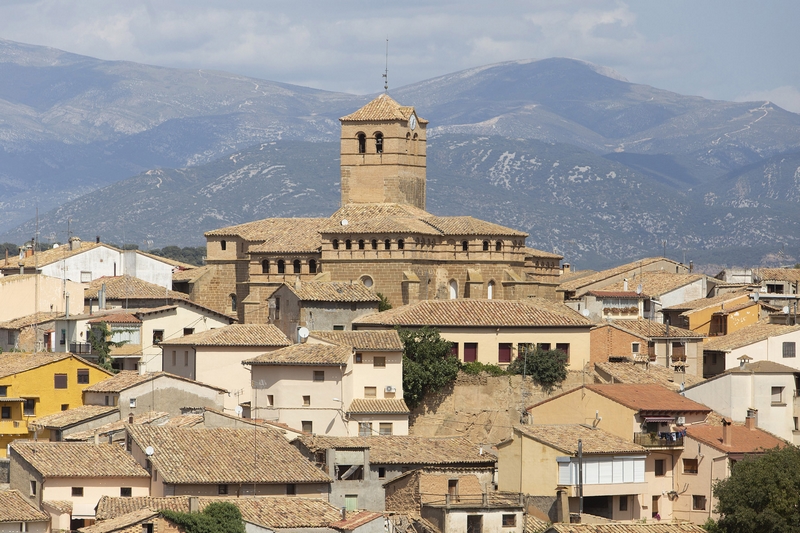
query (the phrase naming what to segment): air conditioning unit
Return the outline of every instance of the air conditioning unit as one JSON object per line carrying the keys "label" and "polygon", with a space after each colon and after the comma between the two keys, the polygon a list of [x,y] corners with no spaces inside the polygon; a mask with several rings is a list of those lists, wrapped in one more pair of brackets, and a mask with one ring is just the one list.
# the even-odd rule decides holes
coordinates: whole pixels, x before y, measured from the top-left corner
{"label": "air conditioning unit", "polygon": [[685,423],[686,421],[684,416],[679,416],[676,421],[677,425],[681,426],[685,425]]}
{"label": "air conditioning unit", "polygon": [[396,392],[396,388],[392,386],[386,386],[385,388],[385,392],[388,393],[394,393]]}

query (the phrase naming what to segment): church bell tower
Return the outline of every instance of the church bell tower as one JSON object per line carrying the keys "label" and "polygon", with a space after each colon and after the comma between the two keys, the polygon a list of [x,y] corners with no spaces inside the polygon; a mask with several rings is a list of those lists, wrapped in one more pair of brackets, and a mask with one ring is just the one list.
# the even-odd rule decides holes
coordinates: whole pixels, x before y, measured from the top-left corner
{"label": "church bell tower", "polygon": [[341,118],[341,195],[342,205],[350,203],[396,203],[412,205],[424,210],[426,199],[426,131],[427,121],[418,117],[413,107],[402,106],[386,94],[382,94],[357,111]]}

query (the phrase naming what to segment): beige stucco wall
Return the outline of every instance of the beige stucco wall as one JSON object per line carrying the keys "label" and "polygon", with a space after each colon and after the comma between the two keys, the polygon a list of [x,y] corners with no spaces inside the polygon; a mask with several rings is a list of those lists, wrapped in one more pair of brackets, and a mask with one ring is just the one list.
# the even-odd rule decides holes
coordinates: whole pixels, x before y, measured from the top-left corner
{"label": "beige stucco wall", "polygon": [[[94,518],[95,514],[94,509],[102,496],[120,497],[120,487],[131,487],[133,497],[142,496],[149,496],[149,478],[144,477],[138,478],[47,478],[43,484],[43,500],[52,500],[69,501],[73,502],[72,518]],[[83,487],[83,497],[73,497],[71,491],[72,487]]]}
{"label": "beige stucco wall", "polygon": [[798,346],[800,343],[800,331],[794,331],[783,335],[777,335],[764,340],[749,345],[734,349],[726,354],[725,359],[725,370],[738,367],[740,363],[738,359],[741,355],[746,355],[752,358],[751,362],[766,361],[772,361],[800,370],[800,357],[790,358],[783,358],[782,345],[783,342],[795,342]]}
{"label": "beige stucco wall", "polygon": [[561,424],[570,423],[593,424],[597,414],[603,419],[596,423],[596,427],[610,433],[627,440],[633,440],[633,433],[639,430],[635,422],[635,411],[619,404],[588,389],[581,388],[570,392],[552,400],[540,404],[531,408],[529,412],[532,417],[532,424]]}
{"label": "beige stucco wall", "polygon": [[[37,522],[25,522],[25,531],[32,533],[46,533],[50,531],[50,522],[42,521]],[[18,533],[23,530],[21,522],[2,522],[0,525],[0,533]],[[70,528],[68,522],[66,528],[66,529]]]}
{"label": "beige stucco wall", "polygon": [[[34,314],[36,312],[50,312],[52,307],[53,312],[65,313],[64,283],[62,279],[45,275],[25,275],[21,276],[9,276],[0,278],[0,322],[11,320]],[[84,286],[80,283],[66,280],[66,291],[71,295],[71,308],[73,312],[82,310],[83,304],[83,296]],[[36,297],[38,293],[38,305]]]}
{"label": "beige stucco wall", "polygon": [[[675,517],[679,519],[686,520],[699,524],[704,523],[709,517],[718,518],[717,514],[712,511],[716,503],[712,496],[711,488],[715,480],[728,478],[729,474],[729,464],[727,455],[688,436],[684,440],[684,449],[683,453],[676,462],[676,481],[681,493],[678,498],[673,504]],[[683,473],[682,458],[698,459],[698,474]],[[693,495],[702,495],[706,497],[706,510],[693,510]]]}

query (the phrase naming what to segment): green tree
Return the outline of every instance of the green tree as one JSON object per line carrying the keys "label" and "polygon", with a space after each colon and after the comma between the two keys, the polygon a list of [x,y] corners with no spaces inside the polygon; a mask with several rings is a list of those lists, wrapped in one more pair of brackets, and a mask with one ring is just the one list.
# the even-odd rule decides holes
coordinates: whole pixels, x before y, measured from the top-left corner
{"label": "green tree", "polygon": [[107,370],[113,372],[112,363],[110,353],[112,347],[120,347],[128,342],[124,341],[115,342],[110,340],[111,334],[111,330],[105,321],[93,326],[89,338],[93,354],[97,355],[98,359],[97,364]]}
{"label": "green tree", "polygon": [[383,312],[392,309],[392,305],[389,301],[387,297],[381,293],[376,293],[380,300],[378,308],[378,312]]}
{"label": "green tree", "polygon": [[438,329],[427,326],[416,330],[400,329],[399,334],[404,346],[403,355],[403,396],[407,405],[412,409],[418,406],[426,393],[435,393],[455,380],[461,365],[457,357],[452,354],[452,343],[441,338]]}
{"label": "green tree", "polygon": [[508,373],[528,375],[545,390],[549,391],[566,379],[567,375],[568,358],[565,353],[559,350],[542,350],[537,348],[533,350],[522,350],[517,359],[512,362],[508,369]]}
{"label": "green tree", "polygon": [[717,481],[714,485],[713,492],[718,501],[715,511],[721,515],[717,523],[718,531],[726,533],[800,533],[800,449],[792,445],[779,449],[772,449],[761,455],[751,455],[736,463],[727,479]]}
{"label": "green tree", "polygon": [[161,515],[186,529],[186,533],[245,533],[245,527],[239,508],[228,502],[215,502],[208,505],[201,513],[185,513],[167,510],[161,511]]}

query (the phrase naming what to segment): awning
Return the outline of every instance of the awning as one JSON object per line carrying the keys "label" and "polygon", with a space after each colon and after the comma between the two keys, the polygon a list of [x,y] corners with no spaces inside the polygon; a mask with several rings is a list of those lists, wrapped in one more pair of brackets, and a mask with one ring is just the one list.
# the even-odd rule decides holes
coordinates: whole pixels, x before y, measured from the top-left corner
{"label": "awning", "polygon": [[675,417],[645,417],[644,420],[646,422],[673,422],[675,421]]}
{"label": "awning", "polygon": [[0,402],[24,402],[24,399],[22,398],[14,398],[4,397],[0,397]]}

